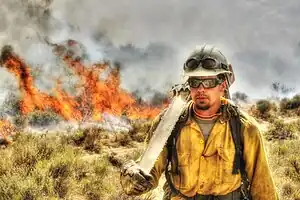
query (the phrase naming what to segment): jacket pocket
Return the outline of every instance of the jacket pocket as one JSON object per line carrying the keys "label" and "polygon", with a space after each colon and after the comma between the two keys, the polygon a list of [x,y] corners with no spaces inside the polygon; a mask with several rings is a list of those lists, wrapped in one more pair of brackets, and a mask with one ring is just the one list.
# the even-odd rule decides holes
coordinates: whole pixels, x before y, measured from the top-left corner
{"label": "jacket pocket", "polygon": [[189,174],[190,169],[190,163],[191,155],[187,153],[178,153],[178,163],[179,173],[178,175],[174,173],[173,174],[173,178],[174,186],[180,190],[181,189],[188,189],[190,186],[190,182],[191,174]]}
{"label": "jacket pocket", "polygon": [[221,148],[218,148],[217,150],[218,154],[217,159],[217,168],[216,183],[218,184],[223,183],[227,183],[234,182],[235,178],[233,174],[232,173],[233,169],[234,155],[234,150]]}

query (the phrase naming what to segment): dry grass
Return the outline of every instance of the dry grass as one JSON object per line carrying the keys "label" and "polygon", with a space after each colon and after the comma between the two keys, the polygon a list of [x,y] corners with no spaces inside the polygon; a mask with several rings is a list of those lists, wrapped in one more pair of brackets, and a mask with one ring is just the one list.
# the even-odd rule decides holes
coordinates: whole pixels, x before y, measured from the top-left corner
{"label": "dry grass", "polygon": [[299,137],[300,127],[300,121],[298,121],[290,123],[285,123],[284,120],[274,120],[274,121],[269,128],[269,129],[265,134],[265,139],[268,140],[285,140],[296,139]]}
{"label": "dry grass", "polygon": [[264,136],[268,158],[274,180],[280,196],[281,200],[300,200],[300,147],[300,120],[289,120],[289,117],[299,116],[297,109],[290,107],[286,107],[287,102],[294,102],[298,99],[294,98],[293,100],[282,100],[279,106],[279,109],[275,109],[270,102],[264,101],[261,102],[264,112],[263,113],[256,107],[257,110],[253,109],[251,110],[254,117],[258,120],[263,120],[269,123],[268,129],[264,131]]}
{"label": "dry grass", "polygon": [[269,153],[268,155],[269,161],[272,171],[275,183],[278,189],[280,195],[280,199],[285,200],[300,200],[300,156],[299,158],[300,150],[300,140],[286,140],[275,142],[268,142],[267,144]]}
{"label": "dry grass", "polygon": [[[13,144],[4,149],[0,149],[1,158],[0,163],[0,199],[18,199],[31,200],[48,199],[117,200],[146,200],[156,199],[152,192],[140,197],[130,197],[124,194],[119,183],[119,169],[123,162],[129,159],[136,160],[141,154],[143,150],[143,141],[150,126],[149,122],[133,123],[133,129],[128,133],[110,133],[98,128],[81,129],[70,135],[59,135],[35,136],[24,133],[17,135]],[[275,182],[282,200],[300,200],[300,141],[299,137],[300,127],[300,121],[295,121],[288,123],[275,119],[275,116],[280,114],[283,110],[276,110],[271,103],[271,108],[262,115],[258,113],[255,117],[260,120],[266,120],[265,116],[268,116],[269,129],[264,132],[266,147],[269,161]]]}
{"label": "dry grass", "polygon": [[[86,136],[85,140],[81,140],[81,147],[78,141],[78,137],[74,138],[63,136],[54,135],[44,136],[35,136],[24,133],[17,135],[13,144],[4,149],[0,150],[1,157],[0,162],[0,200],[23,199],[29,200],[38,199],[71,199],[96,200],[133,199],[122,193],[119,181],[119,168],[121,164],[113,166],[111,155],[104,152],[95,157],[91,157],[96,153],[91,154],[89,141],[96,138],[91,136]],[[139,155],[131,153],[124,156],[123,160],[128,159],[136,159]],[[93,159],[85,159],[90,157]],[[137,200],[142,198],[135,198]]]}

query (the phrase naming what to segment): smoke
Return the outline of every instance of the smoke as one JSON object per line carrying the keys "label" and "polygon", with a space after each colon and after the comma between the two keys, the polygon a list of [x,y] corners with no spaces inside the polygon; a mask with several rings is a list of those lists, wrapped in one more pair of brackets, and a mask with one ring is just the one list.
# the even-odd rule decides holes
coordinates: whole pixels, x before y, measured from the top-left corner
{"label": "smoke", "polygon": [[[0,44],[12,44],[19,54],[33,65],[42,67],[42,74],[47,78],[50,74],[54,79],[64,74],[65,72],[53,54],[51,48],[45,44],[43,38],[46,37],[57,43],[70,39],[77,40],[85,46],[91,63],[100,59],[110,59],[122,62],[123,67],[121,74],[122,86],[130,91],[146,91],[140,95],[149,97],[148,87],[153,91],[166,92],[172,85],[181,81],[182,65],[186,57],[196,45],[207,43],[215,45],[221,49],[233,66],[236,76],[236,80],[230,92],[241,91],[253,98],[263,98],[270,95],[272,82],[278,81],[290,87],[295,87],[295,92],[299,92],[298,82],[300,59],[300,30],[298,26],[300,22],[300,2],[296,0],[286,2],[278,0],[264,0],[258,1],[236,0],[224,1],[220,0],[212,1],[205,0],[200,2],[196,0],[182,1],[177,0],[165,1],[143,1],[133,0],[129,1],[79,0],[55,0],[51,1],[33,0],[22,1],[10,0],[3,0],[0,7],[1,23]],[[1,73],[0,87],[14,80],[4,69],[0,69]],[[37,83],[47,89],[52,87],[52,81],[41,80]]]}

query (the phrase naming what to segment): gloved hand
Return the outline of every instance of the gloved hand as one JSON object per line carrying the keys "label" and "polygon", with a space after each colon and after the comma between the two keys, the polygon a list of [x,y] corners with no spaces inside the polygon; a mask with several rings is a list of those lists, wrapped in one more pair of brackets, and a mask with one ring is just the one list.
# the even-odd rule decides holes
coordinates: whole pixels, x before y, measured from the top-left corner
{"label": "gloved hand", "polygon": [[126,163],[122,166],[121,171],[120,181],[124,191],[127,195],[140,195],[147,192],[153,188],[153,186],[151,182],[150,182],[153,177],[149,174],[145,172],[132,160],[127,163]]}

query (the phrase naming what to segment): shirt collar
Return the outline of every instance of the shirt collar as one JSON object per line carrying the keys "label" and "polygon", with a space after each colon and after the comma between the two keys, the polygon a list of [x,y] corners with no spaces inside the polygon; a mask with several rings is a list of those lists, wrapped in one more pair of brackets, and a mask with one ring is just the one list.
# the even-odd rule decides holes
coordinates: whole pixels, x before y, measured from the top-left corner
{"label": "shirt collar", "polygon": [[[227,112],[228,105],[231,104],[227,99],[223,98],[222,97],[221,106],[218,112],[222,112],[221,116],[216,120],[216,122],[221,121],[219,122],[223,123],[229,120],[229,116],[230,117]],[[192,100],[188,102],[188,118],[185,124],[186,125],[190,125],[192,123],[193,119],[193,106],[194,102]]]}

